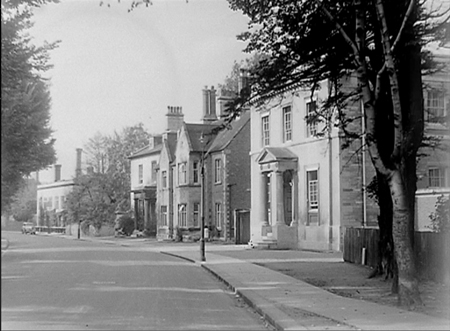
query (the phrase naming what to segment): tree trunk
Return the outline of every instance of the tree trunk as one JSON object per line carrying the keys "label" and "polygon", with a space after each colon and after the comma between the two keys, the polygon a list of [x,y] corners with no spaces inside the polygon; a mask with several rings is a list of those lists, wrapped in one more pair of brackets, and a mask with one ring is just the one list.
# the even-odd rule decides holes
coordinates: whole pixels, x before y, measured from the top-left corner
{"label": "tree trunk", "polygon": [[399,293],[398,300],[399,305],[411,307],[422,304],[419,293],[418,282],[416,275],[416,271],[413,248],[410,233],[410,221],[413,216],[409,208],[408,197],[403,179],[399,170],[393,170],[387,178],[392,198],[393,206],[393,225],[394,249],[394,255],[397,263],[398,271]]}

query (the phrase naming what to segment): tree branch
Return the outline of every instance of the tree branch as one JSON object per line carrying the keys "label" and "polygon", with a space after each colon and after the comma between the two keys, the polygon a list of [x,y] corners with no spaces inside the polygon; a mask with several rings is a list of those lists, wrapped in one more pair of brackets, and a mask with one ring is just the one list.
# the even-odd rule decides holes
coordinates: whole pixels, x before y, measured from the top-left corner
{"label": "tree branch", "polygon": [[400,40],[406,25],[406,23],[410,16],[414,7],[414,1],[416,0],[411,0],[408,7],[407,12],[406,12],[401,26],[399,30],[396,38],[394,42],[391,47],[391,52],[394,52],[397,45],[399,41]]}

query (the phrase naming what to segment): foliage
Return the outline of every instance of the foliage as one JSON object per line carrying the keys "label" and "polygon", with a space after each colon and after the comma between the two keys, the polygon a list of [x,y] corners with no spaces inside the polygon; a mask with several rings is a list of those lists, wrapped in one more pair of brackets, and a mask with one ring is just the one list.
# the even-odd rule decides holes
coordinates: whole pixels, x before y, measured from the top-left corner
{"label": "foliage", "polygon": [[[272,0],[228,0],[232,9],[241,10],[250,18],[249,31],[243,33],[239,38],[249,43],[245,51],[265,55],[248,71],[252,81],[250,93],[246,95],[241,93],[230,115],[230,119],[250,105],[263,106],[267,101],[301,89],[316,91],[324,81],[328,81],[328,97],[319,107],[311,120],[326,120],[338,127],[350,141],[360,137],[359,125],[350,126],[355,119],[360,121],[360,115],[352,110],[360,103],[364,105],[365,129],[367,149],[378,174],[387,182],[392,198],[392,231],[394,238],[394,251],[399,267],[399,300],[406,305],[420,304],[412,244],[414,221],[414,196],[416,189],[416,155],[423,136],[423,118],[422,69],[426,69],[423,64],[432,65],[431,56],[423,47],[426,43],[443,37],[443,25],[448,19],[448,12],[443,14],[426,12],[421,2],[416,0],[388,1],[379,0],[363,1],[308,0],[300,1]],[[350,76],[356,77],[357,84],[352,83]]]}
{"label": "foliage", "polygon": [[41,75],[51,67],[48,63],[48,52],[57,46],[57,43],[48,44],[38,47],[31,44],[31,38],[26,34],[26,30],[31,26],[32,7],[46,3],[46,1],[32,0],[4,0],[1,5],[2,41],[1,64],[1,145],[1,161],[2,211],[9,207],[13,196],[20,188],[24,178],[34,171],[44,169],[55,161],[54,141],[51,136],[52,132],[49,123],[51,101],[47,82]]}
{"label": "foliage", "polygon": [[432,231],[440,233],[450,233],[450,199],[441,194],[437,199],[435,206],[435,211],[430,214],[429,217],[431,221],[431,226],[426,226],[432,230]]}
{"label": "foliage", "polygon": [[25,182],[20,189],[15,195],[12,200],[11,207],[11,213],[15,220],[21,222],[28,222],[32,220],[37,211],[37,184],[35,180],[31,178],[25,180]]}
{"label": "foliage", "polygon": [[124,128],[120,133],[115,132],[110,136],[106,136],[99,133],[89,140],[84,149],[87,154],[87,163],[93,170],[79,176],[75,180],[76,187],[67,197],[67,207],[71,221],[76,222],[80,219],[87,220],[98,232],[103,224],[113,224],[118,206],[124,206],[128,210],[131,204],[129,195],[130,183],[130,163],[128,159],[131,153],[147,145],[149,140],[149,135],[145,130],[142,123],[133,126]]}
{"label": "foliage", "polygon": [[135,225],[134,218],[127,214],[122,214],[124,215],[119,215],[114,228],[116,232],[121,233],[127,236],[131,235],[135,229]]}

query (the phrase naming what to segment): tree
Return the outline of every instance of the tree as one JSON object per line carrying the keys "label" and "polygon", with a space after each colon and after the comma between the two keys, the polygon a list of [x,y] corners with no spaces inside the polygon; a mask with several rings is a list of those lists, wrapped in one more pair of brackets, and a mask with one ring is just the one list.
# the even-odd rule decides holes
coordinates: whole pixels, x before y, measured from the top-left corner
{"label": "tree", "polygon": [[111,136],[106,136],[99,133],[89,140],[84,149],[87,154],[87,163],[93,169],[75,179],[75,190],[67,197],[67,208],[71,219],[75,222],[79,220],[85,220],[87,224],[93,225],[98,232],[103,224],[113,224],[117,207],[124,205],[130,207],[130,163],[127,156],[149,144],[149,136],[142,123],[124,129],[119,133],[115,131]]}
{"label": "tree", "polygon": [[34,216],[36,215],[37,207],[37,181],[31,178],[27,178],[24,183],[19,190],[14,196],[12,200],[11,207],[11,213],[15,220],[19,222],[27,222],[32,221]]}
{"label": "tree", "polygon": [[[330,88],[329,96],[320,112],[333,113],[340,120],[338,125],[344,131],[351,118],[345,116],[349,107],[356,102],[361,102],[364,107],[366,142],[369,153],[377,172],[387,184],[392,201],[392,231],[395,257],[398,269],[399,303],[409,306],[421,304],[415,268],[413,249],[414,209],[416,185],[416,156],[423,137],[423,105],[421,69],[424,62],[430,63],[430,54],[424,51],[423,44],[443,36],[439,29],[448,19],[448,13],[436,24],[430,21],[422,3],[416,0],[407,0],[387,2],[382,0],[360,1],[309,0],[297,1],[275,0],[228,0],[232,9],[241,10],[250,18],[249,30],[239,37],[249,43],[245,51],[266,55],[248,71],[252,78],[251,93],[240,97],[239,101],[231,104],[230,119],[248,104],[262,103],[269,98],[301,87],[318,88],[320,82],[328,79]],[[355,73],[358,82],[356,86],[343,86],[344,78]],[[353,132],[349,132],[354,139],[359,136]]]}
{"label": "tree", "polygon": [[55,161],[54,141],[51,136],[52,132],[49,124],[51,100],[46,80],[40,75],[50,68],[48,61],[48,52],[56,47],[57,43],[48,44],[38,47],[31,45],[30,38],[25,31],[30,27],[31,7],[40,5],[46,2],[38,0],[4,0],[2,4],[1,22],[2,26],[1,79],[1,129],[1,180],[2,192],[1,207],[4,212],[9,206],[15,193],[19,190],[24,180],[31,172],[43,169]]}

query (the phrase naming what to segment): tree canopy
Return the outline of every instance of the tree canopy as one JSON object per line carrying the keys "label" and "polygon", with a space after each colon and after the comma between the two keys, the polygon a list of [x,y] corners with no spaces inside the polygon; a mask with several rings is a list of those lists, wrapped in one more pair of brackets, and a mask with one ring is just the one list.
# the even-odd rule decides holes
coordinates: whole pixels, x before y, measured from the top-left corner
{"label": "tree canopy", "polygon": [[146,131],[142,123],[132,126],[126,127],[120,132],[115,131],[112,135],[105,135],[98,133],[83,147],[87,155],[88,172],[75,178],[75,190],[67,197],[67,209],[73,221],[84,220],[99,230],[103,224],[113,224],[115,217],[115,212],[118,206],[130,206],[130,163],[128,157],[134,152],[148,145],[150,136]]}
{"label": "tree canopy", "polygon": [[52,131],[49,124],[50,116],[51,99],[47,81],[41,75],[51,67],[48,62],[48,52],[57,46],[57,43],[48,44],[38,47],[31,44],[31,38],[27,35],[26,31],[31,25],[30,19],[32,15],[31,7],[45,3],[45,1],[31,0],[6,0],[2,2],[1,24],[2,22],[1,83],[2,90],[1,95],[1,151],[2,211],[8,208],[12,198],[21,186],[24,178],[32,172],[44,169],[55,161],[54,139],[52,139]]}

